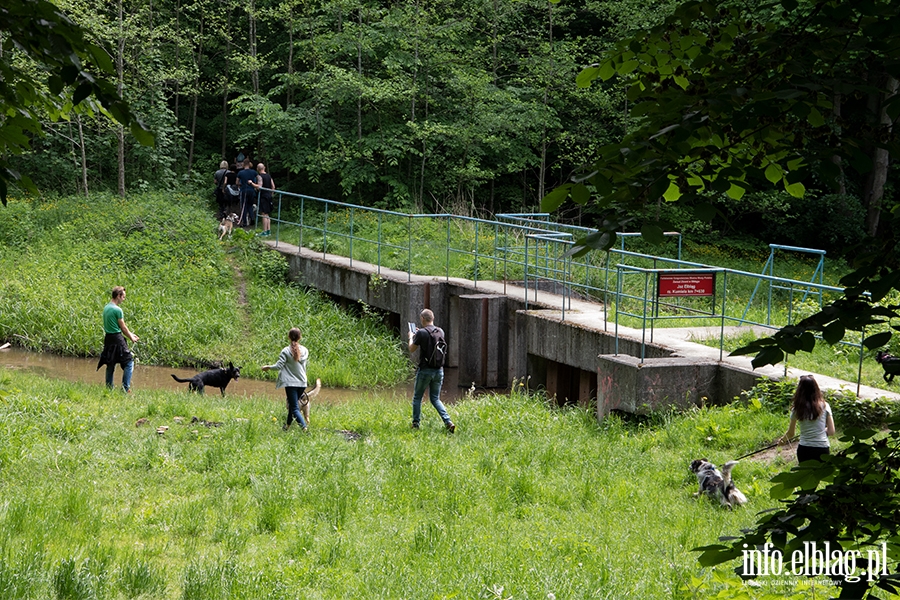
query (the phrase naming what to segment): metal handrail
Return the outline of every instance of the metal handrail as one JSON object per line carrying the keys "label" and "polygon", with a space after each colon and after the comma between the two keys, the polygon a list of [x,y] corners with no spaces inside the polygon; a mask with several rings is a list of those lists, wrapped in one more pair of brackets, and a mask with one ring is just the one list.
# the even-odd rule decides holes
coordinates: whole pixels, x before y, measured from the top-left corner
{"label": "metal handrail", "polygon": [[[589,228],[551,222],[547,213],[509,213],[490,219],[449,214],[417,214],[368,207],[279,190],[276,214],[271,216],[276,246],[290,227],[299,228],[299,246],[315,246],[320,239],[323,254],[343,252],[342,243],[351,263],[369,247],[374,247],[374,261],[378,275],[390,263],[407,273],[408,281],[415,272],[424,275],[443,275],[448,281],[453,274],[454,262],[461,257],[476,288],[488,272],[495,281],[500,275],[506,292],[508,283],[517,281],[517,274],[521,273],[526,309],[532,301],[537,303],[542,282],[546,282],[559,293],[563,320],[576,292],[586,299],[600,302],[618,315],[630,316],[622,303],[641,299],[629,292],[628,278],[639,276],[645,267],[625,262],[648,262],[655,269],[665,268],[714,269],[723,273],[721,322],[771,327],[772,315],[771,301],[766,307],[763,321],[749,318],[746,308],[741,316],[727,315],[729,295],[728,282],[749,278],[758,285],[782,286],[789,294],[787,313],[788,324],[792,321],[794,289],[815,290],[821,299],[825,293],[842,293],[842,288],[809,281],[804,282],[781,277],[681,260],[682,236],[677,231],[664,234],[678,237],[678,258],[668,258],[624,250],[624,239],[640,235],[636,233],[620,233],[622,244],[604,254],[592,253],[579,257],[569,255],[577,237],[592,232]],[[444,262],[436,273],[420,264],[419,248],[430,242],[418,242],[418,229],[443,220],[445,232]],[[398,234],[384,235],[392,220],[403,222],[406,243],[396,241]],[[366,233],[366,215],[371,215],[376,234]],[[651,324],[662,322],[671,317],[655,317]],[[287,204],[292,204],[293,215],[288,216]],[[691,306],[680,306],[687,312]]]}

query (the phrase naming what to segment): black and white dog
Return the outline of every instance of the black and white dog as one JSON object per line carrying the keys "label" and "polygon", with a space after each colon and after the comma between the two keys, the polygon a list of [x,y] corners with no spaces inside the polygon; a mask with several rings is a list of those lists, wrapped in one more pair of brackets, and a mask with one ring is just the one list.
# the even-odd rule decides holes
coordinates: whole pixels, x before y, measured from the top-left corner
{"label": "black and white dog", "polygon": [[690,466],[691,470],[698,477],[699,489],[695,496],[705,494],[712,498],[717,498],[724,507],[732,508],[736,505],[742,505],[748,502],[746,497],[734,484],[731,477],[731,471],[738,461],[730,461],[724,464],[721,472],[715,465],[704,458],[692,461]]}
{"label": "black and white dog", "polygon": [[239,379],[240,367],[235,367],[230,362],[227,368],[218,368],[205,371],[200,373],[189,379],[183,379],[178,377],[174,374],[171,375],[176,381],[189,384],[189,390],[203,394],[206,386],[216,387],[220,389],[222,396],[225,396],[225,389],[232,379],[235,380]]}
{"label": "black and white dog", "polygon": [[896,357],[884,351],[879,351],[876,355],[875,361],[882,365],[884,370],[883,377],[886,382],[891,383],[893,380],[895,375],[900,374],[900,357]]}

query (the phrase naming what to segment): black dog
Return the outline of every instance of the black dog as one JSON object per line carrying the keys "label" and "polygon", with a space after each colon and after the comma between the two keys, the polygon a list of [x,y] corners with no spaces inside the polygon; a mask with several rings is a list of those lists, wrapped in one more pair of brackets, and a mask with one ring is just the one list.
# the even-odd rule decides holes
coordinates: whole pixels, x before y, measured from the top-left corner
{"label": "black dog", "polygon": [[893,380],[895,375],[900,373],[900,357],[895,357],[884,351],[879,351],[876,355],[876,361],[881,364],[884,370],[883,377],[886,382],[891,383]]}
{"label": "black dog", "polygon": [[227,368],[218,368],[205,371],[200,373],[189,379],[183,379],[178,377],[174,374],[171,375],[176,381],[184,383],[189,383],[189,390],[203,394],[206,386],[218,387],[223,397],[225,393],[225,389],[233,378],[235,380],[239,379],[240,367],[235,367],[230,362]]}

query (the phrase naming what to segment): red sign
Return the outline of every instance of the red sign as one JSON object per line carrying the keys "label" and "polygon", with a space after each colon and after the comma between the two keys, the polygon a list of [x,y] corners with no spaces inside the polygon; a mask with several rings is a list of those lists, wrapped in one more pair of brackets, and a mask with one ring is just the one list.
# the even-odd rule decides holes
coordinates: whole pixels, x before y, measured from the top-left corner
{"label": "red sign", "polygon": [[694,297],[713,296],[715,292],[715,273],[658,273],[658,297]]}

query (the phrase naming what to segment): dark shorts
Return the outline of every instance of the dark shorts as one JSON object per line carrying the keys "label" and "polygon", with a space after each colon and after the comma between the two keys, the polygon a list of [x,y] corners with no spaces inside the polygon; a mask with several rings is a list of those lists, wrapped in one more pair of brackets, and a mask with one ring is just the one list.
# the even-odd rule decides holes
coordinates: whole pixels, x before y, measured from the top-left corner
{"label": "dark shorts", "polygon": [[820,460],[822,456],[830,453],[830,447],[813,447],[798,445],[797,448],[797,453],[798,463],[801,463],[812,460]]}
{"label": "dark shorts", "polygon": [[259,200],[258,213],[267,215],[271,214],[272,206],[272,200],[271,196],[267,198],[268,197],[261,196]]}

